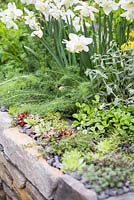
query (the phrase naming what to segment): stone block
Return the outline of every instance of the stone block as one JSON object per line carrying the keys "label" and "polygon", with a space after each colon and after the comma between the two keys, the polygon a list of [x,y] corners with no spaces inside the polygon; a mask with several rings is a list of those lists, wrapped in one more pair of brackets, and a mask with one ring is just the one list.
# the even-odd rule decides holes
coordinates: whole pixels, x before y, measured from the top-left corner
{"label": "stone block", "polygon": [[0,177],[0,189],[2,189],[2,179]]}
{"label": "stone block", "polygon": [[11,128],[13,129],[8,129],[4,131],[1,133],[0,142],[4,147],[4,152],[9,159],[10,160],[11,160],[13,164],[17,166],[17,167],[34,186],[39,189],[40,193],[47,199],[53,199],[58,183],[59,177],[63,175],[62,174],[59,170],[52,167],[48,165],[48,163],[44,160],[42,156],[39,157],[39,147],[33,139],[28,136],[24,134],[19,133],[17,128]]}
{"label": "stone block", "polygon": [[46,198],[42,196],[38,190],[29,182],[27,182],[26,185],[26,189],[25,189],[28,194],[30,195],[33,200],[46,200]]}
{"label": "stone block", "polygon": [[12,167],[14,166],[8,163],[7,168],[8,166],[8,171],[9,169],[12,173],[11,172],[12,177],[18,188],[24,188],[25,187],[26,179],[19,170],[18,170],[14,167]]}
{"label": "stone block", "polygon": [[67,200],[97,200],[97,196],[95,192],[93,190],[89,190],[85,189],[84,185],[82,184],[78,181],[71,177],[67,175],[64,175],[64,176],[60,178],[57,191],[56,190],[56,194],[54,200],[64,200],[62,199]]}
{"label": "stone block", "polygon": [[13,200],[8,196],[6,196],[6,200]]}
{"label": "stone block", "polygon": [[35,200],[31,198],[29,194],[27,194],[27,192],[23,189],[18,188],[16,184],[14,183],[13,182],[13,187],[15,192],[19,195],[22,200]]}
{"label": "stone block", "polygon": [[2,190],[0,190],[0,197],[4,200],[6,196],[5,192]]}
{"label": "stone block", "polygon": [[10,173],[11,171],[11,176],[12,178],[19,188],[24,188],[25,187],[26,179],[20,171],[13,166],[15,165],[13,165],[5,159],[4,155],[1,151],[0,154],[0,163],[4,163],[2,164],[5,165],[5,166]]}
{"label": "stone block", "polygon": [[0,178],[10,187],[12,187],[12,182],[13,182],[12,178],[9,173],[5,166],[4,165],[0,163]]}
{"label": "stone block", "polygon": [[134,193],[132,192],[128,192],[128,193],[121,195],[113,197],[108,198],[107,200],[134,200]]}
{"label": "stone block", "polygon": [[5,159],[3,155],[3,152],[0,152],[0,164],[4,164],[5,163]]}
{"label": "stone block", "polygon": [[9,187],[4,183],[3,184],[3,189],[7,196],[11,198],[14,197],[14,193],[13,190],[9,189],[11,188]]}
{"label": "stone block", "polygon": [[6,112],[0,112],[0,132],[4,129],[9,128],[11,124],[12,120],[12,119],[8,113]]}

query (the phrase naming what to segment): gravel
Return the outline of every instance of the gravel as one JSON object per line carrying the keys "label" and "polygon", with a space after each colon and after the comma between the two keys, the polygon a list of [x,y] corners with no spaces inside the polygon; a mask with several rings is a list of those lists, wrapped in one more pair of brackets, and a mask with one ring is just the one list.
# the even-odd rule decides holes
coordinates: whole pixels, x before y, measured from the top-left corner
{"label": "gravel", "polygon": [[0,109],[1,112],[8,112],[8,108],[5,106],[1,106]]}
{"label": "gravel", "polygon": [[[81,180],[81,176],[78,171],[75,171],[71,173],[71,176],[80,181]],[[89,185],[89,184],[88,183],[88,185]],[[90,187],[91,187],[91,186],[90,185]]]}

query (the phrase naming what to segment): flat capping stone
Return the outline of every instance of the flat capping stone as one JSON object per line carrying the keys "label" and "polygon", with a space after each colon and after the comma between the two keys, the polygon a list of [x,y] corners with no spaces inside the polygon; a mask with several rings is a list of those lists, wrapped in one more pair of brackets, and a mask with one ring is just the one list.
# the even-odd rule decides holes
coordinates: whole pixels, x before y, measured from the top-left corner
{"label": "flat capping stone", "polygon": [[7,112],[1,112],[0,110],[0,132],[4,130],[5,129],[9,128],[11,126],[12,118]]}
{"label": "flat capping stone", "polygon": [[95,192],[91,189],[92,190],[87,190],[82,183],[79,182],[79,181],[68,175],[64,175],[60,178],[58,188],[55,196],[55,200],[64,200],[62,199],[67,200],[97,200],[97,196]]}

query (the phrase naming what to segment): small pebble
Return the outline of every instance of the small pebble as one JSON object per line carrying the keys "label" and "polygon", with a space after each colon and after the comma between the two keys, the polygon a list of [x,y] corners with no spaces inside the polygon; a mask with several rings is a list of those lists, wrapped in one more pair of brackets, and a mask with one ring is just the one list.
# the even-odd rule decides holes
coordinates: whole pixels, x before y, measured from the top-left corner
{"label": "small pebble", "polygon": [[46,162],[50,165],[53,166],[54,161],[55,162],[54,158],[52,158]]}
{"label": "small pebble", "polygon": [[66,174],[71,176],[71,172],[69,171],[67,171]]}
{"label": "small pebble", "polygon": [[26,134],[29,135],[33,132],[32,131],[30,128],[26,128],[25,131]]}
{"label": "small pebble", "polygon": [[129,188],[124,186],[123,189],[125,193],[129,192],[131,190]]}
{"label": "small pebble", "polygon": [[124,192],[123,188],[119,188],[118,190],[117,188],[117,194],[120,195],[124,194]]}
{"label": "small pebble", "polygon": [[102,192],[98,195],[98,200],[103,200],[107,198],[107,196],[105,192],[104,191]]}
{"label": "small pebble", "polygon": [[83,186],[85,186],[85,188],[90,189],[92,189],[92,185],[87,183]]}
{"label": "small pebble", "polygon": [[24,132],[23,133],[27,134],[27,131],[29,131],[29,128],[28,128],[24,126],[25,127],[22,127]]}
{"label": "small pebble", "polygon": [[129,187],[130,183],[129,181],[126,181],[125,184],[126,187]]}
{"label": "small pebble", "polygon": [[61,168],[61,164],[59,160],[59,158],[56,154],[56,156],[54,156],[54,160],[53,167],[55,167],[59,169]]}
{"label": "small pebble", "polygon": [[108,193],[110,197],[111,196],[115,196],[117,194],[117,190],[115,189],[109,189]]}
{"label": "small pebble", "polygon": [[52,166],[57,168],[60,169],[61,167],[61,163],[57,162],[54,162]]}
{"label": "small pebble", "polygon": [[134,186],[129,186],[129,188],[130,192],[134,192]]}
{"label": "small pebble", "polygon": [[47,154],[48,155],[44,154],[43,155],[46,161],[47,159],[47,161],[53,158],[54,157],[50,154],[51,155]]}
{"label": "small pebble", "polygon": [[71,176],[78,180],[81,180],[81,175],[77,172],[79,171],[75,171],[71,173]]}
{"label": "small pebble", "polygon": [[25,133],[25,131],[24,127],[19,127],[18,129],[20,133]]}
{"label": "small pebble", "polygon": [[85,185],[87,182],[84,178],[81,178],[80,182]]}
{"label": "small pebble", "polygon": [[59,162],[59,158],[56,154],[56,156],[54,156],[55,161]]}
{"label": "small pebble", "polygon": [[106,197],[107,199],[110,195],[109,194],[109,189],[107,188],[108,189],[104,190]]}
{"label": "small pebble", "polygon": [[[33,137],[32,138],[35,140],[37,140],[37,138],[36,134],[31,136]],[[27,134],[30,135],[30,134],[31,133]]]}

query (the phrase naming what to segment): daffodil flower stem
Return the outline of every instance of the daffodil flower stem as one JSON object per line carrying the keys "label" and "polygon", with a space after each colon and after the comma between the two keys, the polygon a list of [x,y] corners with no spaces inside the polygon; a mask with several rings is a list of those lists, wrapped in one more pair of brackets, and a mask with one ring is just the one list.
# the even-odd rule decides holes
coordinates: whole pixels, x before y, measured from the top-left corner
{"label": "daffodil flower stem", "polygon": [[58,66],[62,68],[63,66],[61,62],[59,60],[55,54],[49,46],[46,41],[42,38],[40,41],[41,41],[44,46],[49,52],[54,59],[58,65]]}
{"label": "daffodil flower stem", "polygon": [[102,27],[101,14],[101,9],[99,12],[99,21],[98,19],[99,27],[98,33],[99,43],[99,52],[102,53],[102,37],[101,39],[102,33]]}

